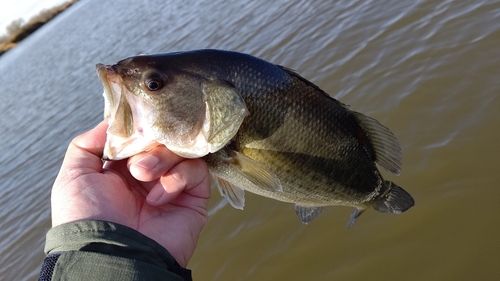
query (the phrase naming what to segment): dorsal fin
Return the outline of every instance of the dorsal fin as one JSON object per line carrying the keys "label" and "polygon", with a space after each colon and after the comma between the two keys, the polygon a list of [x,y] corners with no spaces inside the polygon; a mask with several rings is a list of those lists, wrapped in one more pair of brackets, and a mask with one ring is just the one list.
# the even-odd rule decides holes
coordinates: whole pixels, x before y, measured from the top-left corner
{"label": "dorsal fin", "polygon": [[363,130],[367,135],[373,147],[376,156],[375,162],[382,166],[386,170],[397,175],[400,174],[402,163],[402,155],[401,148],[395,136],[391,131],[376,120],[358,112],[351,111],[359,122]]}

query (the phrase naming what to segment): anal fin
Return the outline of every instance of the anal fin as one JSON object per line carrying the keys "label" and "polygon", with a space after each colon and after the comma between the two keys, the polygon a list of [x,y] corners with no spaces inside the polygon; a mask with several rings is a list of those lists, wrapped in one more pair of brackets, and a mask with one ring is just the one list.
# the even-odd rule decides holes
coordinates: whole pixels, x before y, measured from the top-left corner
{"label": "anal fin", "polygon": [[295,206],[295,210],[297,215],[301,221],[302,223],[307,224],[317,217],[323,210],[324,208],[323,206],[317,207],[311,207],[301,206],[296,204]]}
{"label": "anal fin", "polygon": [[355,209],[351,215],[349,220],[346,226],[347,228],[351,228],[354,224],[357,219],[366,209],[356,208]]}

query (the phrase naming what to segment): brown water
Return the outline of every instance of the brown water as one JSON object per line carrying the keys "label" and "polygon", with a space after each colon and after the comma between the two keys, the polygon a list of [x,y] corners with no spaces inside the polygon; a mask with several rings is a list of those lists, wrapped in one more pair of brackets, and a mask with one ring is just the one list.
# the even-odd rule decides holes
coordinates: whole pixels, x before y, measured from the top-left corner
{"label": "brown water", "polygon": [[296,217],[292,205],[248,194],[244,212],[231,208],[215,190],[210,205],[210,218],[190,265],[197,280],[500,280],[500,171],[498,167],[500,127],[500,1],[442,1],[420,0],[366,1],[220,1],[122,1],[118,3],[90,0],[79,2],[0,59],[0,179],[0,280],[36,280],[43,257],[44,236],[50,225],[50,189],[68,143],[73,136],[90,128],[102,118],[102,89],[94,70],[95,62],[112,63],[130,55],[204,48],[220,48],[245,52],[294,69],[355,110],[376,118],[392,130],[400,141],[404,154],[402,176],[385,175],[387,179],[395,181],[413,195],[417,205],[402,215],[390,215],[366,211],[350,230],[345,227],[352,208],[330,207],[314,222],[304,226]]}

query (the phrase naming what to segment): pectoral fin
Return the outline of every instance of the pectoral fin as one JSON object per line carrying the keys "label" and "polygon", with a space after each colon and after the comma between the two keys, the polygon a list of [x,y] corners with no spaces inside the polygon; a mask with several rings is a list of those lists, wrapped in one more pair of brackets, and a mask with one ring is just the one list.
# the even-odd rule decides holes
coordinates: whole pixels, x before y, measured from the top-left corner
{"label": "pectoral fin", "polygon": [[262,189],[268,192],[282,192],[282,187],[278,178],[273,172],[263,165],[240,153],[227,148],[223,148],[217,152],[203,157],[209,168],[213,178],[222,196],[226,197],[227,199],[234,208],[243,209],[245,203],[244,192],[245,188],[255,193],[255,190]]}
{"label": "pectoral fin", "polygon": [[311,207],[301,206],[296,204],[295,206],[295,210],[297,215],[302,222],[302,223],[307,224],[314,219],[323,211],[324,207]]}
{"label": "pectoral fin", "polygon": [[246,105],[243,99],[233,86],[224,82],[214,81],[208,81],[203,84],[203,91],[205,103],[205,120],[202,129],[205,136],[211,147],[211,152],[217,151],[229,142],[235,135],[248,112]]}
{"label": "pectoral fin", "polygon": [[231,151],[231,155],[233,159],[232,164],[242,175],[254,184],[268,191],[273,192],[281,192],[283,191],[281,183],[279,179],[276,174],[260,163],[248,157],[241,153],[235,151]]}

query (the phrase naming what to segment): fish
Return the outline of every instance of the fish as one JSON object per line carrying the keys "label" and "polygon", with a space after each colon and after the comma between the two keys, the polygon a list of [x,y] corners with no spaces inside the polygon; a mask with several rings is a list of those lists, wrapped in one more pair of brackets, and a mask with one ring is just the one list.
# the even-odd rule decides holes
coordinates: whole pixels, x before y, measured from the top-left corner
{"label": "fish", "polygon": [[113,65],[97,64],[96,69],[104,88],[104,112],[109,124],[103,159],[110,160],[123,159],[161,145],[184,158],[201,158],[206,162],[215,185],[234,208],[243,210],[246,191],[283,202],[293,203],[296,215],[305,225],[315,219],[325,207],[337,205],[355,207],[347,226],[352,226],[361,213],[370,207],[380,212],[399,214],[414,206],[414,200],[410,194],[396,184],[383,178],[378,166],[396,175],[400,174],[402,163],[401,148],[394,134],[387,128],[374,119],[351,109],[293,70],[244,53],[213,49],[202,49],[189,51],[134,56],[124,59]]}

